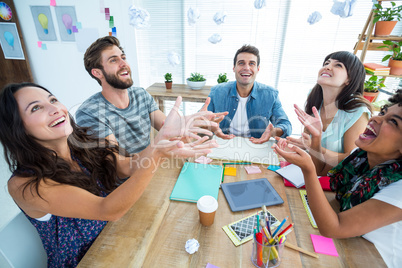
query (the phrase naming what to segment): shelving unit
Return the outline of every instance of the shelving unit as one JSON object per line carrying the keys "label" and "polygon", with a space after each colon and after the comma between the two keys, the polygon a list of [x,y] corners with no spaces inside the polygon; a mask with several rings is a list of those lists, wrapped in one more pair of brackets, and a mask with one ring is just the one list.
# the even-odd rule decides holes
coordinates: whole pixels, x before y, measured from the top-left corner
{"label": "shelving unit", "polygon": [[[396,42],[402,41],[402,36],[388,35],[390,36],[376,36],[373,34],[375,25],[374,20],[374,9],[372,9],[369,15],[361,33],[358,37],[358,41],[355,45],[353,54],[354,52],[355,56],[360,49],[361,51],[360,58],[361,62],[364,62],[366,55],[367,51],[389,51],[388,48],[378,48],[385,45],[381,42],[385,40],[398,41]],[[399,2],[402,0],[378,0],[378,4],[382,5],[382,2]],[[396,75],[382,75],[380,76],[400,79],[402,76]],[[382,89],[381,88],[380,92],[388,94],[393,94],[386,90]]]}

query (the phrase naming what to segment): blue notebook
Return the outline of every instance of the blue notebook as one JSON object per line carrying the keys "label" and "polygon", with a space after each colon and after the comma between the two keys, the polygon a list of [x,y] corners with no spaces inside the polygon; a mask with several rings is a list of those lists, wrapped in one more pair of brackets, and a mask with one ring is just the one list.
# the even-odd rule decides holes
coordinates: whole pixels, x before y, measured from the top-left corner
{"label": "blue notebook", "polygon": [[222,177],[223,167],[219,165],[214,165],[186,162],[183,166],[173,190],[170,196],[170,200],[192,202],[196,203],[201,196],[207,195],[211,195],[217,200],[221,181]]}

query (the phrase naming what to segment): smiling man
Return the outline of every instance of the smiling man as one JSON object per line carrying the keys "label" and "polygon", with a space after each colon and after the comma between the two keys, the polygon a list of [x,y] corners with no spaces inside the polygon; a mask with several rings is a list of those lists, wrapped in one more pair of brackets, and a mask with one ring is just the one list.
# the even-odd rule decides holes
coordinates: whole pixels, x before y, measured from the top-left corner
{"label": "smiling man", "polygon": [[133,87],[133,83],[130,66],[127,61],[125,53],[120,44],[118,39],[112,36],[107,36],[98,39],[88,48],[84,56],[84,64],[87,71],[102,87],[102,91],[93,95],[84,102],[79,108],[76,113],[76,120],[79,125],[91,127],[94,132],[100,137],[115,141],[130,154],[136,153],[145,149],[150,143],[150,132],[151,126],[159,131],[166,117],[159,109],[152,97],[145,89],[138,87]]}
{"label": "smiling man", "polygon": [[291,134],[291,124],[281,105],[278,95],[278,91],[273,88],[255,81],[260,68],[260,58],[259,51],[256,47],[249,45],[244,45],[235,53],[233,70],[237,81],[223,83],[213,87],[209,96],[211,100],[207,110],[217,113],[218,112],[228,111],[229,113],[220,123],[220,127],[223,132],[218,137],[226,139],[232,138],[235,136],[250,137],[251,142],[258,144],[268,141],[270,137],[278,136],[285,137]]}

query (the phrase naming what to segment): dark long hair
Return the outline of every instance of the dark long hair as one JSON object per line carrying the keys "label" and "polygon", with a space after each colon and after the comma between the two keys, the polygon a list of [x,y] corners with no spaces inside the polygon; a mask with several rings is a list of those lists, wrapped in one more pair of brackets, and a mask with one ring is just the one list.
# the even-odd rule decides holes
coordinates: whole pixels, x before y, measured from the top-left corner
{"label": "dark long hair", "polygon": [[[13,175],[32,178],[24,185],[24,192],[28,187],[31,191],[35,189],[36,193],[40,196],[38,189],[40,182],[48,178],[61,184],[66,184],[82,188],[96,195],[100,195],[102,191],[109,193],[121,182],[117,177],[116,164],[116,158],[113,152],[118,152],[118,147],[113,147],[109,145],[106,139],[102,141],[95,137],[88,134],[89,129],[77,126],[70,114],[70,119],[73,130],[72,134],[68,138],[68,145],[72,153],[91,174],[90,175],[83,172],[73,171],[70,165],[66,160],[59,157],[55,151],[47,148],[38,143],[33,137],[26,132],[18,108],[18,104],[13,94],[24,87],[38,87],[50,93],[47,89],[39,85],[32,83],[20,83],[18,84],[10,84],[4,87],[0,93],[0,141],[3,145],[5,158]],[[98,186],[97,178],[102,183]]]}
{"label": "dark long hair", "polygon": [[[336,103],[337,108],[348,112],[360,107],[365,106],[372,112],[371,104],[363,97],[364,84],[365,78],[365,69],[359,58],[355,55],[346,51],[339,51],[330,54],[325,58],[323,64],[329,59],[334,59],[344,64],[347,71],[347,75],[349,79],[349,84],[345,86],[336,98]],[[323,102],[323,96],[322,87],[317,83],[313,88],[308,96],[305,107],[305,112],[311,115],[312,114],[312,107],[320,108]]]}

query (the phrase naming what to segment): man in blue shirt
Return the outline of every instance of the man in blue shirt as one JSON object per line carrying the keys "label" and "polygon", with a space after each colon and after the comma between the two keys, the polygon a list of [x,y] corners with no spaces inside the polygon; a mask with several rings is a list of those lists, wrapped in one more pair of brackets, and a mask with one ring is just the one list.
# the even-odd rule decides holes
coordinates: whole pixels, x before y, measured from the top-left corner
{"label": "man in blue shirt", "polygon": [[224,83],[212,87],[210,96],[210,102],[207,109],[216,113],[228,111],[229,113],[220,123],[221,130],[214,132],[219,137],[225,139],[230,139],[236,136],[249,137],[251,142],[258,144],[268,141],[270,137],[278,136],[283,137],[290,135],[292,130],[290,121],[284,111],[278,96],[278,91],[273,88],[255,81],[257,75],[260,67],[260,60],[259,51],[256,47],[249,45],[244,45],[235,53],[233,70],[235,74],[236,81]]}

